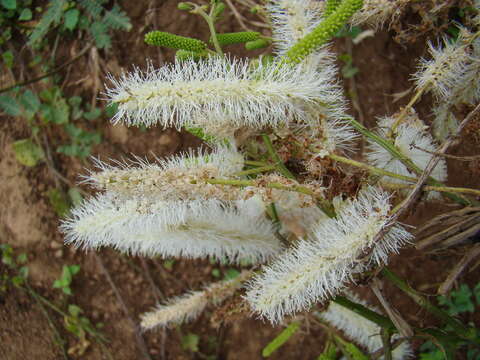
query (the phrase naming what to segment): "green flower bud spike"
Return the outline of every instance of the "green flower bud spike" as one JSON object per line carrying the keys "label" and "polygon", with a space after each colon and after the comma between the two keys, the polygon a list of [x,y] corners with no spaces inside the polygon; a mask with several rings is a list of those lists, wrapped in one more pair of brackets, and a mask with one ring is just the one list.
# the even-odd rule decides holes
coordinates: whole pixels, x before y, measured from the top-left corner
{"label": "green flower bud spike", "polygon": [[[227,33],[217,34],[217,38],[219,43],[222,47],[224,46],[241,43],[244,43],[257,40],[259,39],[261,34],[257,32],[235,32],[233,33]],[[212,42],[211,38],[209,42]]]}
{"label": "green flower bud spike", "polygon": [[195,60],[199,60],[207,56],[208,56],[207,52],[197,52],[180,49],[176,52],[175,56],[177,60],[183,61],[191,59]]}
{"label": "green flower bud spike", "polygon": [[207,45],[203,41],[196,39],[180,36],[165,32],[157,31],[153,31],[145,34],[145,43],[151,45],[160,46],[169,48],[174,49],[179,49],[197,52],[200,52],[206,49]]}
{"label": "green flower bud spike", "polygon": [[313,31],[300,40],[287,52],[285,61],[288,63],[299,63],[314,51],[333,37],[342,27],[353,14],[363,6],[363,0],[343,0],[341,3],[333,13],[322,21]]}
{"label": "green flower bud spike", "polygon": [[323,16],[326,18],[336,11],[335,10],[338,8],[338,7],[342,1],[343,0],[326,0]]}
{"label": "green flower bud spike", "polygon": [[268,40],[260,38],[260,39],[253,41],[246,42],[245,45],[246,50],[255,50],[268,47],[270,44],[270,42]]}

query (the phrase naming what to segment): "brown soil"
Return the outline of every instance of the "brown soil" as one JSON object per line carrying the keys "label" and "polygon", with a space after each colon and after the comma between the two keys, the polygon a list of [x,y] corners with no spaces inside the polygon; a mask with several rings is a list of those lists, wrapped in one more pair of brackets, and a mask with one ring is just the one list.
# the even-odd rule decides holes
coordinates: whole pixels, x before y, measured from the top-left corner
{"label": "brown soil", "polygon": [[[176,261],[171,269],[167,269],[161,259],[146,260],[124,256],[109,250],[100,251],[97,256],[62,245],[62,236],[58,231],[59,220],[48,202],[47,191],[56,186],[56,179],[44,163],[29,169],[17,163],[12,150],[12,142],[28,135],[28,127],[20,121],[4,117],[0,123],[0,243],[9,243],[19,252],[27,252],[30,282],[35,291],[59,306],[67,301],[79,305],[91,322],[104,324],[102,331],[109,341],[106,347],[115,360],[144,359],[131,320],[138,325],[139,315],[154,306],[160,298],[182,294],[186,289],[197,289],[210,280],[213,267],[208,261]],[[172,52],[145,47],[142,40],[144,32],[155,27],[179,34],[207,37],[204,24],[187,15],[176,10],[176,0],[153,2],[122,2],[134,25],[130,33],[117,35],[111,52],[92,52],[65,72],[64,92],[69,96],[80,95],[93,101],[99,94],[91,91],[102,80],[105,70],[117,75],[123,70],[131,69],[133,63],[144,68],[147,58],[157,65],[163,61],[172,59]],[[254,319],[237,319],[217,328],[210,320],[214,314],[208,310],[199,320],[177,329],[142,334],[151,359],[207,359],[207,355],[230,360],[261,359],[262,348],[282,329]],[[425,53],[424,37],[405,47],[392,41],[392,34],[381,31],[353,48],[354,65],[360,70],[355,79],[357,89],[356,96],[368,126],[374,126],[376,116],[393,113],[408,101],[409,95],[394,103],[392,95],[403,92],[411,86],[409,80],[417,58]],[[37,302],[22,290],[12,288],[6,293],[0,293],[0,358],[8,360],[39,359],[46,360],[63,358],[47,320]],[[133,153],[140,156],[165,156],[200,145],[200,141],[187,134],[168,129],[153,128],[146,132],[117,125],[113,126],[104,119],[92,125],[103,134],[103,142],[93,150],[93,154],[103,159],[121,157]],[[391,259],[392,268],[419,290],[432,294],[464,253],[461,249],[434,254],[407,249]],[[324,334],[314,322],[307,322],[271,359],[314,359],[321,353]],[[393,286],[387,285],[385,291],[388,299],[411,324],[426,326],[436,322]],[[479,161],[473,163],[449,161],[449,185],[480,188],[480,174]],[[63,265],[80,264],[82,269],[73,282],[72,290],[74,295],[67,298],[51,287],[53,281],[60,276]],[[53,153],[55,166],[72,184],[89,164]],[[434,204],[415,208],[404,221],[415,226],[452,207]],[[479,154],[478,133],[466,138],[467,142],[453,148],[452,153],[458,155]],[[71,355],[70,359],[108,359],[105,351],[93,341],[83,355]],[[200,336],[200,352],[194,353],[182,349],[181,337],[189,332]],[[78,344],[78,340],[62,328],[62,317],[52,314],[51,318],[70,348]],[[59,52],[66,60],[83,46],[76,41],[60,44]],[[222,21],[222,31],[241,30],[235,19],[231,16]],[[478,269],[461,276],[459,281],[475,285],[480,273]],[[103,263],[120,294],[121,303],[105,276],[98,259]],[[421,115],[429,119],[427,100],[419,106]],[[360,291],[368,299],[377,302],[366,285]],[[340,39],[336,44],[339,53],[346,52],[345,41]],[[99,77],[90,76],[96,63],[101,69]],[[346,81],[346,90],[352,94],[351,82]],[[34,84],[36,91],[45,85]],[[49,133],[49,139],[54,139],[56,134]],[[130,314],[125,313],[123,304]]]}

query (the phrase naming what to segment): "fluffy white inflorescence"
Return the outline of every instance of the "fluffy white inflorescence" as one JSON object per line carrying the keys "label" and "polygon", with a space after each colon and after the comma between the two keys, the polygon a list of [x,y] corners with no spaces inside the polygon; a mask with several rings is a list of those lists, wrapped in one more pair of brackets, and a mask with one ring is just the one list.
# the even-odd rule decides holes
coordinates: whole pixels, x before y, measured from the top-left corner
{"label": "fluffy white inflorescence", "polygon": [[443,39],[443,46],[436,47],[429,41],[429,51],[432,59],[421,59],[418,66],[418,70],[413,76],[417,85],[417,89],[423,89],[431,91],[439,101],[451,102],[453,95],[458,92],[459,87],[463,88],[467,77],[471,77],[472,67],[478,69],[478,59],[476,60],[470,56],[468,46],[460,37],[457,41],[453,42],[446,38]]}
{"label": "fluffy white inflorescence", "polygon": [[310,112],[311,108],[319,108],[321,104],[331,104],[336,102],[339,88],[332,91],[332,68],[328,67],[320,71],[302,66],[295,67],[276,63],[261,64],[253,69],[249,61],[219,57],[212,57],[202,61],[184,61],[164,66],[157,70],[150,68],[144,73],[137,70],[117,81],[112,79],[114,86],[106,91],[110,102],[118,104],[118,111],[113,119],[114,122],[123,122],[129,125],[143,125],[150,126],[155,124],[178,127],[201,127],[207,130],[221,126],[262,128],[268,126],[285,126],[294,120],[307,123],[312,120]]}
{"label": "fluffy white inflorescence", "polygon": [[[316,106],[310,110],[315,118],[319,119],[317,125],[310,128],[313,135],[319,139],[318,146],[328,152],[339,149],[348,151],[352,149],[352,143],[357,137],[354,131],[347,121],[347,102],[343,95],[343,89],[337,80],[336,56],[329,49],[330,45],[326,45],[317,50],[305,59],[301,65],[304,71],[323,73],[324,81],[328,86],[324,91],[324,99],[319,100],[327,106],[321,107]],[[319,25],[322,20],[322,10],[319,2],[311,0],[272,0],[267,3],[267,9],[271,18],[274,42],[276,54],[280,57],[284,56],[290,48]],[[315,122],[310,121],[310,125]]]}
{"label": "fluffy white inflorescence", "polygon": [[244,158],[238,151],[225,147],[219,147],[209,154],[201,151],[196,155],[192,152],[163,159],[159,159],[154,163],[150,163],[145,160],[138,158],[129,163],[116,163],[112,166],[97,160],[96,164],[101,172],[91,172],[83,181],[98,189],[125,195],[136,196],[148,196],[153,195],[164,200],[191,200],[205,198],[215,198],[225,200],[238,200],[241,196],[242,190],[234,188],[226,190],[220,185],[205,184],[204,180],[215,178],[230,178],[236,173],[242,171],[244,164]]}
{"label": "fluffy white inflorescence", "polygon": [[[373,353],[383,347],[383,343],[381,337],[381,329],[378,325],[348,309],[334,302],[330,302],[327,310],[317,314],[319,317],[345,333],[345,335],[367,349],[369,353]],[[410,346],[408,342],[403,342],[391,352],[394,360],[401,360],[411,357],[412,353]],[[348,294],[348,298],[356,303],[359,303],[373,311],[381,312],[374,307],[369,305],[352,294]],[[392,340],[398,339],[398,335],[393,335]],[[384,357],[379,358],[383,359]]]}
{"label": "fluffy white inflorescence", "polygon": [[[427,130],[428,128],[418,117],[415,112],[412,112],[405,121],[398,126],[394,133],[395,139],[394,143],[401,153],[412,160],[420,169],[425,169],[433,154],[422,150],[433,152],[437,150],[433,138]],[[395,158],[385,149],[374,142],[370,142],[368,151],[366,157],[368,162],[374,166],[378,167],[397,174],[408,176],[415,176],[402,162]],[[396,119],[395,117],[387,117],[380,120],[378,124],[378,134],[383,137],[386,137],[391,127],[394,123]],[[442,158],[433,171],[431,176],[439,181],[445,181],[447,177],[446,161]],[[393,178],[386,178],[385,181],[399,183],[405,183],[404,180]],[[437,192],[429,192],[428,199],[436,198],[441,195]]]}
{"label": "fluffy white inflorescence", "polygon": [[405,7],[411,0],[363,0],[363,7],[352,16],[350,23],[353,25],[359,25],[366,24],[377,28],[382,26],[387,22],[391,23],[399,17]]}
{"label": "fluffy white inflorescence", "polygon": [[241,287],[243,281],[251,275],[251,271],[244,271],[238,276],[231,280],[210,285],[202,291],[196,291],[171,299],[165,305],[160,305],[152,311],[141,315],[141,327],[145,330],[150,330],[157,327],[166,327],[171,325],[178,324],[194,320],[198,317],[209,304],[217,305],[233,295],[238,288]]}
{"label": "fluffy white inflorescence", "polygon": [[[389,253],[395,252],[404,244],[411,240],[412,236],[400,226],[396,224],[392,226],[378,243],[373,243],[376,235],[390,224],[389,209],[390,211],[389,196],[385,193],[372,187],[368,187],[360,193],[357,199],[346,201],[339,211],[336,218],[321,221],[312,228],[312,235],[309,239],[298,242],[292,249],[281,255],[270,265],[264,267],[264,271],[251,281],[246,297],[252,308],[256,313],[274,323],[281,321],[284,316],[309,308],[314,302],[326,300],[341,290],[354,274],[364,270],[372,263],[379,264],[387,262]],[[371,255],[363,261],[357,261],[367,250],[371,250]]]}
{"label": "fluffy white inflorescence", "polygon": [[87,248],[98,248],[104,246],[110,246],[126,253],[150,256],[197,258],[211,257],[236,262],[246,259],[256,262],[262,262],[281,252],[281,244],[274,234],[275,230],[271,222],[265,217],[263,203],[257,198],[227,202],[215,200],[171,201],[158,200],[154,196],[144,197],[126,197],[118,194],[106,193],[90,199],[74,209],[69,219],[63,221],[61,228],[66,235],[66,242]]}

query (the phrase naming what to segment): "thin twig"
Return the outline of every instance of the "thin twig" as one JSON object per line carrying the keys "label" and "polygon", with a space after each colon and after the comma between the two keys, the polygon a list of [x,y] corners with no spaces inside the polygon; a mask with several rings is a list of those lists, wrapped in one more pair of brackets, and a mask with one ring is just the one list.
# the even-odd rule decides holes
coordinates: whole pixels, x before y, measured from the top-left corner
{"label": "thin twig", "polygon": [[414,335],[414,332],[408,323],[401,316],[389,303],[387,299],[383,296],[382,289],[382,283],[378,278],[374,278],[370,286],[375,295],[382,305],[387,314],[394,324],[397,329],[399,333],[402,337],[410,337]]}
{"label": "thin twig", "polygon": [[17,87],[20,87],[31,84],[53,75],[64,68],[68,66],[79,59],[90,49],[93,44],[92,42],[91,44],[87,45],[84,49],[80,51],[80,53],[65,63],[55,68],[51,71],[39,76],[32,79],[17,83],[2,89],[0,89],[0,94],[6,92],[7,92]]}
{"label": "thin twig", "polygon": [[475,244],[472,248],[468,249],[462,259],[456,265],[449,274],[446,279],[441,285],[438,290],[438,294],[443,295],[447,294],[449,292],[455,281],[460,275],[471,261],[477,258],[480,254],[480,244]]}
{"label": "thin twig", "polygon": [[93,254],[102,272],[106,278],[114,293],[124,313],[131,325],[134,331],[135,337],[140,350],[142,354],[144,359],[152,360],[145,342],[141,334],[139,327],[135,322],[131,316],[129,311],[118,289],[112,279],[101,258],[95,253]]}
{"label": "thin twig", "polygon": [[233,13],[238,22],[242,28],[246,31],[252,31],[245,23],[242,16],[235,7],[230,0],[225,0],[225,1]]}
{"label": "thin twig", "polygon": [[420,147],[414,144],[411,144],[411,146],[417,149],[430,154],[437,155],[437,154],[443,157],[466,162],[480,160],[480,155],[466,156],[459,156],[447,154],[438,154],[438,152],[430,151],[426,149]]}

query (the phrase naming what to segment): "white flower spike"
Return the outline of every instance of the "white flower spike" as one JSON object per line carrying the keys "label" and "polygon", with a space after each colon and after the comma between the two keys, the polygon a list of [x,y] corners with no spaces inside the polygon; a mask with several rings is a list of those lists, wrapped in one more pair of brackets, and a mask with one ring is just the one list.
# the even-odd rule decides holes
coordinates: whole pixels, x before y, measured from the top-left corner
{"label": "white flower spike", "polygon": [[150,126],[156,124],[166,127],[173,126],[179,128],[184,126],[191,127],[200,126],[208,132],[209,127],[216,128],[220,125],[238,127],[244,126],[254,128],[285,126],[291,121],[306,122],[311,121],[309,110],[313,107],[319,107],[321,103],[335,103],[336,92],[331,91],[332,68],[327,68],[322,71],[309,70],[303,66],[294,67],[277,63],[260,64],[254,70],[248,61],[219,57],[212,57],[202,61],[184,61],[164,66],[157,70],[150,68],[144,73],[139,70],[118,80],[112,79],[114,86],[106,91],[111,102],[118,104],[118,111],[113,119],[114,123],[121,121],[128,125],[142,125]]}
{"label": "white flower spike", "polygon": [[84,178],[84,183],[88,183],[97,189],[129,196],[154,196],[158,199],[166,200],[192,200],[206,198],[214,198],[224,200],[237,200],[241,198],[242,190],[237,188],[224,189],[221,185],[206,184],[204,180],[215,178],[230,178],[236,173],[242,171],[244,164],[244,158],[240,153],[227,147],[218,147],[208,154],[200,150],[197,155],[192,152],[170,157],[166,159],[159,159],[154,163],[150,163],[145,160],[137,158],[129,163],[122,163],[114,162],[114,166],[95,160],[99,172],[92,172]]}
{"label": "white flower spike", "polygon": [[[420,169],[425,169],[432,156],[431,152],[435,152],[437,148],[431,135],[427,130],[428,127],[419,119],[416,113],[413,110],[408,116],[406,120],[398,126],[394,133],[395,139],[394,143],[401,153],[412,160]],[[394,173],[407,176],[415,176],[415,173],[411,173],[408,169],[402,162],[395,158],[385,149],[376,143],[370,141],[366,157],[368,162],[375,167],[381,168]],[[445,160],[441,159],[433,171],[431,176],[441,182],[445,181],[447,177],[447,169]],[[380,120],[378,124],[378,134],[383,137],[387,136],[388,131],[394,123],[396,119],[395,117],[387,117]],[[427,199],[433,199],[441,197],[439,192],[429,192]],[[389,178],[385,181],[397,183],[406,183],[403,179]]]}
{"label": "white flower spike", "polygon": [[[346,336],[368,350],[370,354],[382,348],[383,344],[381,337],[381,329],[378,325],[348,309],[334,302],[330,302],[327,310],[320,313],[316,313],[319,317],[338,329],[344,332]],[[396,348],[392,352],[393,360],[402,360],[412,357],[412,352],[409,343],[404,341]],[[347,294],[349,299],[366,307],[373,311],[381,312],[374,307],[369,305],[352,294]],[[400,337],[397,334],[392,337],[394,341]],[[384,357],[379,358],[383,359]]]}
{"label": "white flower spike", "polygon": [[195,320],[203,311],[209,305],[218,305],[228,298],[234,295],[235,291],[240,288],[245,280],[251,276],[252,271],[242,271],[238,276],[230,280],[217,283],[210,285],[202,291],[196,291],[171,299],[165,305],[160,305],[152,311],[141,315],[141,326],[143,330],[150,330],[159,327],[167,327],[171,325],[179,324]]}
{"label": "white flower spike", "polygon": [[256,196],[250,199],[231,202],[222,202],[217,200],[165,201],[158,200],[153,197],[128,197],[107,193],[88,200],[73,210],[70,218],[63,221],[61,229],[66,235],[66,242],[85,248],[96,248],[110,246],[125,253],[152,256],[196,258],[210,257],[220,259],[225,259],[233,263],[246,259],[256,263],[265,261],[281,251],[281,244],[274,234],[275,230],[271,222],[265,217],[263,204]]}
{"label": "white flower spike", "polygon": [[[372,187],[368,187],[360,193],[357,199],[347,201],[340,209],[336,218],[320,221],[312,230],[313,235],[309,239],[301,241],[292,249],[281,255],[270,265],[264,267],[264,271],[251,281],[246,297],[254,312],[274,323],[278,323],[286,316],[309,308],[313,303],[326,300],[343,289],[353,274],[363,271],[370,265],[386,263],[390,252],[397,252],[400,247],[411,240],[412,236],[400,226],[395,224],[386,233],[380,242],[373,243],[374,237],[390,223],[389,209],[390,211],[389,195]],[[362,261],[358,260],[368,249],[372,250],[371,255]]]}

